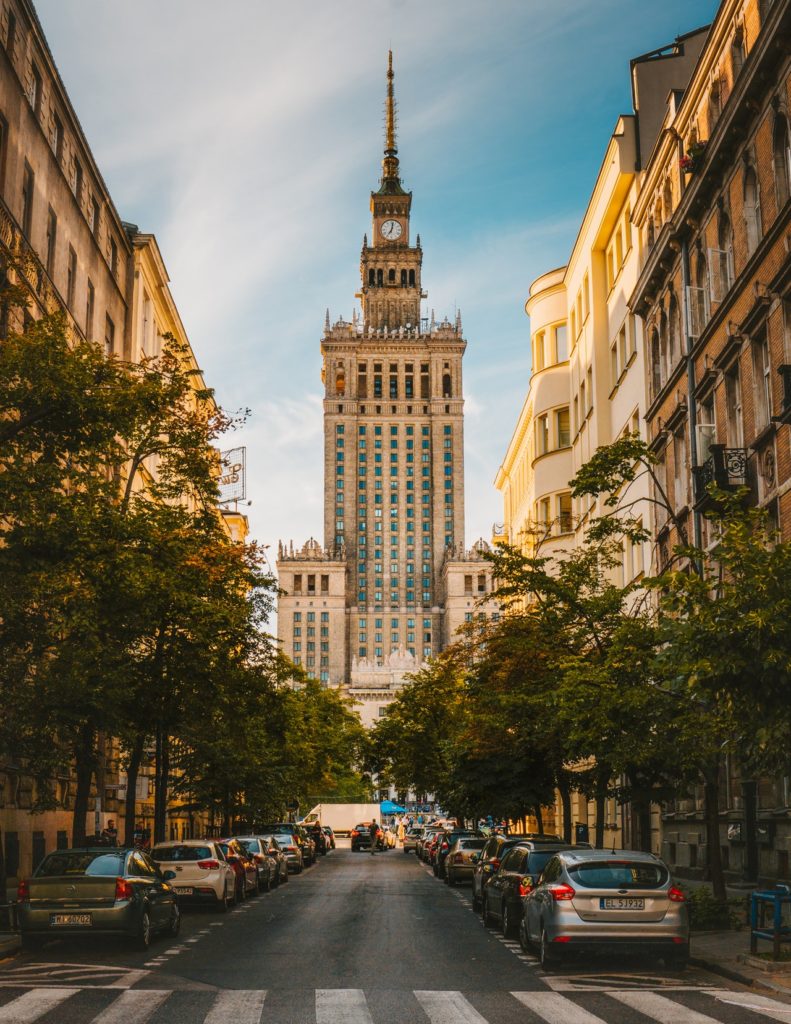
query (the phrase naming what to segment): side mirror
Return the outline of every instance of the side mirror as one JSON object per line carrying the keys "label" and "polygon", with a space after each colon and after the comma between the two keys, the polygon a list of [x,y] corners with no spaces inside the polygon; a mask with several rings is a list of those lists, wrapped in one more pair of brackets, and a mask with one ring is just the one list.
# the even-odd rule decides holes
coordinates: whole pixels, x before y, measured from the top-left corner
{"label": "side mirror", "polygon": [[162,873],[162,879],[167,882],[177,877],[176,872],[171,870],[167,870]]}

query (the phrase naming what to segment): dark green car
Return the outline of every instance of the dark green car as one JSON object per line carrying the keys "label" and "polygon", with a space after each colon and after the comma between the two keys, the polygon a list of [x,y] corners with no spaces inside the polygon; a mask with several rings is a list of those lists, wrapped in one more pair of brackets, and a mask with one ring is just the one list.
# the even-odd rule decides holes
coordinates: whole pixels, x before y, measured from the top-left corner
{"label": "dark green car", "polygon": [[93,848],[60,850],[47,855],[28,881],[20,881],[18,891],[18,918],[23,944],[31,948],[45,939],[60,935],[118,934],[132,938],[140,948],[147,949],[155,933],[160,932],[176,937],[180,927],[180,912],[175,893],[169,882],[173,872],[161,872],[145,851],[137,849]]}

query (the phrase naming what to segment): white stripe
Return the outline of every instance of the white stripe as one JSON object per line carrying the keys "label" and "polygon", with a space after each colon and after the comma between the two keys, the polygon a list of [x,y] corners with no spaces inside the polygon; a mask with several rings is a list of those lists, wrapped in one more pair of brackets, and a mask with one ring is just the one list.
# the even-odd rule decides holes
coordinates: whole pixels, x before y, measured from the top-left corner
{"label": "white stripe", "polygon": [[130,970],[117,980],[109,985],[112,988],[130,988],[143,978],[147,976],[148,972],[143,970]]}
{"label": "white stripe", "polygon": [[487,1024],[486,1020],[475,1009],[458,991],[414,991],[415,995],[432,1024]]}
{"label": "white stripe", "polygon": [[607,993],[612,997],[627,1006],[662,1024],[717,1024],[716,1019],[691,1009],[676,1002],[653,992],[641,991],[622,991]]}
{"label": "white stripe", "polygon": [[359,989],[317,989],[315,993],[316,1013],[316,1024],[340,1024],[372,1024],[372,1020],[363,991]]}
{"label": "white stripe", "polygon": [[0,1021],[9,1024],[30,1024],[56,1007],[67,999],[78,990],[73,988],[42,988],[32,990],[11,1001],[0,1008]]}
{"label": "white stripe", "polygon": [[144,1024],[165,1000],[170,993],[166,991],[144,990],[126,990],[115,999],[116,1000],[94,1019],[93,1024]]}
{"label": "white stripe", "polygon": [[761,1015],[777,1021],[791,1022],[791,1006],[766,997],[751,993],[744,993],[736,991],[721,990],[709,993],[720,1002],[727,1004],[737,1005]]}
{"label": "white stripe", "polygon": [[592,1014],[565,997],[555,992],[543,992],[511,992],[513,996],[534,1013],[550,1024],[606,1024],[601,1018]]}
{"label": "white stripe", "polygon": [[227,1024],[232,1021],[236,1024],[260,1024],[263,1012],[263,1007],[266,996],[266,990],[227,990],[217,994],[211,1009],[205,1019],[203,1024]]}

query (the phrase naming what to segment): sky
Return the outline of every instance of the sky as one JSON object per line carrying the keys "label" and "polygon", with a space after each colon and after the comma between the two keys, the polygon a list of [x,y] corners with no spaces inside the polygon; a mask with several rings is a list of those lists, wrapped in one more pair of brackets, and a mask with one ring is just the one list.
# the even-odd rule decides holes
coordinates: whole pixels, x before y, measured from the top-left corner
{"label": "sky", "polygon": [[530,371],[529,326],[523,307],[532,279],[566,262],[617,116],[631,110],[629,60],[712,20],[715,0],[324,0],[224,0],[35,0],[50,47],[119,214],[158,238],[181,315],[207,381],[226,410],[251,409],[246,426],[222,446],[246,445],[251,536],[276,553],[278,540],[302,542],[323,532],[321,341],[325,310],[351,320],[363,233],[370,230],[369,195],[380,177],[387,49],[393,47],[402,180],[413,193],[412,231],[422,236],[425,310],[451,316],[460,308],[468,346],[464,362],[465,416],[466,538],[468,546],[503,519],[502,500],[493,483],[526,393]]}

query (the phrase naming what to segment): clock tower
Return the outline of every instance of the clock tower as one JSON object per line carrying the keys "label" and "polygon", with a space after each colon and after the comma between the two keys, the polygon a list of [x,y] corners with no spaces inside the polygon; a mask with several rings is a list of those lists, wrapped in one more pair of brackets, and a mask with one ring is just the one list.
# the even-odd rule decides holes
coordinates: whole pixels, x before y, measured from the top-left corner
{"label": "clock tower", "polygon": [[415,246],[410,246],[410,217],[412,194],[404,189],[400,180],[396,138],[396,109],[394,95],[394,76],[391,50],[388,58],[385,145],[379,189],[371,193],[372,243],[365,235],[361,256],[361,272],[362,288],[358,296],[361,300],[363,323],[376,328],[413,328],[419,325],[420,315],[422,254],[419,237]]}

